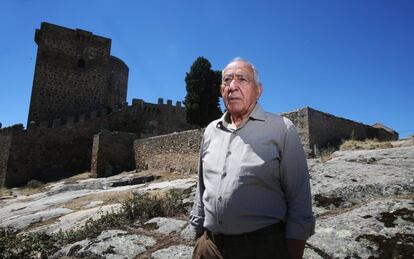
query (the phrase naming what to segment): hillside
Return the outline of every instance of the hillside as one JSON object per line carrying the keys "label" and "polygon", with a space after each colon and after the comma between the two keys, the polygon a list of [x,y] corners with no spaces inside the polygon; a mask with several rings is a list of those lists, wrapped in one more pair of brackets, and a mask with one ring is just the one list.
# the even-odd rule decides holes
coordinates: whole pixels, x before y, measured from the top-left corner
{"label": "hillside", "polygon": [[[193,241],[191,232],[186,220],[196,185],[196,175],[173,172],[151,171],[137,172],[133,171],[106,178],[89,178],[87,174],[34,188],[3,190],[0,202],[1,227],[3,227],[0,240],[0,257],[16,256],[28,256],[37,258],[66,256],[70,258],[87,257],[118,258],[124,256],[130,258],[191,258]],[[310,171],[314,210],[317,220],[316,233],[307,242],[304,258],[413,258],[414,251],[414,146],[405,146],[385,149],[337,151],[324,163],[319,159],[308,159]]]}

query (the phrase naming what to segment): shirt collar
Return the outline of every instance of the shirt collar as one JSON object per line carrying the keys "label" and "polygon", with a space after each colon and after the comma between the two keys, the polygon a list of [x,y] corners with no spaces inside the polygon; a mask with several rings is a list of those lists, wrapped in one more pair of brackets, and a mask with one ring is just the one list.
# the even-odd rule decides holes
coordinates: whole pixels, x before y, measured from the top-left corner
{"label": "shirt collar", "polygon": [[264,121],[266,117],[263,109],[259,103],[256,103],[255,107],[249,117],[255,120],[259,120]]}
{"label": "shirt collar", "polygon": [[[258,103],[257,102],[253,110],[249,116],[249,119],[264,121],[265,119],[265,113],[260,104]],[[227,127],[230,122],[230,115],[227,110],[218,121],[216,126],[219,127],[222,125],[227,128]]]}

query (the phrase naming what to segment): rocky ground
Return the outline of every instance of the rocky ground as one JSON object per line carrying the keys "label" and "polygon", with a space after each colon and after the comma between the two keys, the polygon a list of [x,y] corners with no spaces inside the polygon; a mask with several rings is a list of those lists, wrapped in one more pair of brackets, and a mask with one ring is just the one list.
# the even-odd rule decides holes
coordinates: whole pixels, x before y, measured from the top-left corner
{"label": "rocky ground", "polygon": [[[316,232],[307,242],[304,258],[414,258],[414,146],[385,149],[335,152],[327,162],[320,163],[320,159],[310,159],[309,163],[315,215],[317,219]],[[147,171],[143,172],[128,172],[113,177],[96,179],[79,177],[45,185],[35,193],[28,193],[28,189],[13,189],[3,192],[0,202],[0,227],[12,227],[19,230],[17,237],[45,233],[44,237],[60,235],[68,240],[62,233],[77,233],[89,225],[88,231],[94,232],[94,228],[101,229],[98,224],[107,224],[109,215],[128,211],[124,201],[131,197],[132,193],[149,193],[161,195],[172,190],[178,190],[181,203],[186,209],[190,208],[196,182],[196,176],[161,172]],[[186,212],[164,217],[154,214],[150,217],[135,219],[126,225],[115,227],[112,223],[97,234],[72,243],[65,243],[46,254],[41,252],[29,254],[33,257],[72,258],[86,257],[99,258],[191,258],[193,242],[193,235],[186,221]],[[0,250],[7,245],[3,239],[0,243]],[[98,221],[104,217],[106,221]],[[95,226],[90,222],[98,222]]]}
{"label": "rocky ground", "polygon": [[314,202],[314,211],[317,218],[316,233],[307,242],[306,258],[414,258],[414,147],[395,148],[374,150],[344,151],[335,152],[330,160],[325,163],[310,163],[311,182]]}

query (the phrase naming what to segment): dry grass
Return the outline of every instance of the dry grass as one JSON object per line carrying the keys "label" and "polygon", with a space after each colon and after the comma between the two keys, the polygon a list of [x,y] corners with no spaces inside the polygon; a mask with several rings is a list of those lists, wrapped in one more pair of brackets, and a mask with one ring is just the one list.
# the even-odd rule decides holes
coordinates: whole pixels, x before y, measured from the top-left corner
{"label": "dry grass", "polygon": [[11,190],[3,188],[0,188],[0,198],[3,198],[8,197],[13,195],[13,192],[12,194]]}
{"label": "dry grass", "polygon": [[365,150],[382,149],[391,148],[394,146],[388,141],[381,142],[376,139],[368,139],[363,141],[353,140],[348,140],[342,143],[340,147],[341,152],[342,151],[349,150]]}
{"label": "dry grass", "polygon": [[[173,246],[180,245],[194,246],[195,242],[196,241],[191,241],[184,239],[181,238],[177,233],[173,233],[168,236],[168,238],[165,238],[165,236],[160,234],[155,234],[150,232],[150,236],[155,237],[157,241],[155,245],[151,247],[147,248],[147,249],[144,253],[140,254],[135,258],[138,259],[144,259],[151,258],[151,254],[158,250],[166,248]],[[138,232],[135,234],[144,234],[139,232]]]}
{"label": "dry grass", "polygon": [[[355,140],[347,140],[343,141],[339,148],[340,151],[353,150],[366,150],[381,149],[392,148],[395,146],[389,141],[385,141],[381,142],[376,139],[367,139],[363,141]],[[328,161],[332,158],[331,155],[339,149],[332,147],[328,147],[322,150],[321,151],[320,156],[320,160],[323,164],[324,163]]]}
{"label": "dry grass", "polygon": [[21,188],[20,188],[15,191],[13,191],[13,193],[18,195],[19,196],[27,196],[43,192],[46,190],[42,187],[33,188],[27,187],[23,187]]}
{"label": "dry grass", "polygon": [[133,195],[131,191],[123,191],[121,192],[114,192],[102,193],[85,195],[81,197],[72,200],[64,204],[63,207],[74,210],[79,210],[83,208],[85,206],[94,201],[103,201],[103,202],[100,206],[117,203],[121,203],[127,200],[128,199],[132,198]]}
{"label": "dry grass", "polygon": [[332,158],[332,154],[339,149],[337,148],[339,147],[332,146],[329,146],[322,148],[318,156],[321,163],[324,163],[328,161]]}

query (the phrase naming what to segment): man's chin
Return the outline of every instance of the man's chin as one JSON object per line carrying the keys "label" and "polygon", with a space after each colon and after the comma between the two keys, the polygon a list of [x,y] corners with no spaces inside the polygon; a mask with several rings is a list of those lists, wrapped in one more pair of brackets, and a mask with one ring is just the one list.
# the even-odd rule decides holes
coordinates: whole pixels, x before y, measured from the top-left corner
{"label": "man's chin", "polygon": [[231,115],[236,116],[237,116],[243,113],[243,109],[239,107],[233,107],[229,106],[228,108],[227,106],[227,110]]}

